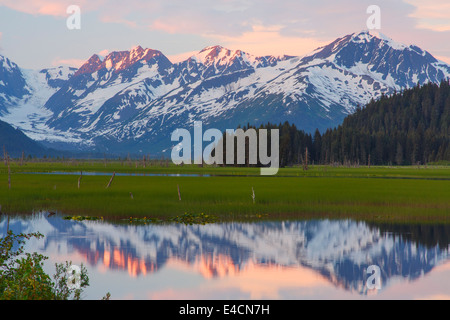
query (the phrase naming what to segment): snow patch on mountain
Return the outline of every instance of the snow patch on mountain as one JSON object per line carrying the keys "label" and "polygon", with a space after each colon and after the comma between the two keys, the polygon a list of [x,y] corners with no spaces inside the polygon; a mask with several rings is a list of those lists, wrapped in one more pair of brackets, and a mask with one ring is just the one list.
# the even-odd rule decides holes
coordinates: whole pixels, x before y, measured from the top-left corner
{"label": "snow patch on mountain", "polygon": [[62,67],[61,68],[45,69],[41,71],[28,70],[22,69],[22,73],[26,82],[26,88],[29,93],[13,105],[9,107],[7,112],[0,116],[0,119],[21,129],[26,135],[35,140],[42,141],[46,140],[53,141],[75,142],[78,143],[84,142],[75,133],[58,131],[51,128],[44,123],[52,116],[52,112],[44,107],[47,100],[59,89],[49,85],[49,81],[53,80],[69,78],[71,73],[69,69]]}

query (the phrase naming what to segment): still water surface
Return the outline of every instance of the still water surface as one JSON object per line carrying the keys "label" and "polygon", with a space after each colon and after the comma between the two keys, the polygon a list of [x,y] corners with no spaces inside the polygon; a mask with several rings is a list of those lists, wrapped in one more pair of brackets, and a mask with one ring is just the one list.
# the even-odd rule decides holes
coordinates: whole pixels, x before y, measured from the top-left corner
{"label": "still water surface", "polygon": [[[129,173],[101,172],[97,172],[87,171],[82,173],[82,175],[87,176],[112,176],[113,174],[116,176],[154,176],[177,177],[209,177],[212,175],[206,174],[181,174],[175,173],[171,174],[165,173]],[[49,172],[24,172],[20,174],[55,175],[74,175],[79,176],[82,171],[73,171],[75,172],[67,171],[53,171]]]}
{"label": "still water surface", "polygon": [[[47,217],[46,213],[26,217],[10,217],[9,221],[2,215],[0,222],[0,235],[4,235],[8,227],[15,232],[40,232],[46,236],[42,239],[29,241],[26,247],[27,252],[36,251],[49,257],[45,265],[46,272],[53,274],[55,262],[71,261],[75,264],[84,264],[87,268],[91,285],[85,290],[84,299],[100,299],[109,291],[112,299],[376,299],[450,299],[450,227],[441,225],[431,226],[398,225],[392,226],[370,224],[348,220],[322,220],[244,223],[227,223],[203,225],[168,224],[162,225],[133,225],[95,221],[67,221],[58,216]],[[368,277],[367,268],[372,265],[380,267],[381,289],[368,289],[367,284]]]}

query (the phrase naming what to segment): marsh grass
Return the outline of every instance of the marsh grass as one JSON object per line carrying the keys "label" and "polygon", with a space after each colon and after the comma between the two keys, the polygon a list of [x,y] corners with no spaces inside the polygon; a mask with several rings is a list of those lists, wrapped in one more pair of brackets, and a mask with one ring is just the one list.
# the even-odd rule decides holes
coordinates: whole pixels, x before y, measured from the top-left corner
{"label": "marsh grass", "polygon": [[[83,182],[78,190],[78,175],[55,175],[23,174],[13,171],[11,190],[7,184],[7,173],[0,173],[0,205],[4,213],[30,213],[37,210],[48,210],[76,216],[102,216],[106,218],[126,218],[130,217],[168,220],[186,214],[203,214],[218,217],[222,220],[245,220],[287,218],[347,218],[377,221],[450,221],[450,170],[446,167],[431,168],[403,167],[342,168],[312,166],[305,172],[300,168],[289,168],[281,169],[278,176],[261,177],[257,168],[204,168],[184,166],[182,173],[214,172],[219,176],[201,177],[140,176],[116,176],[112,185],[106,189],[110,176],[95,176],[83,175]],[[171,166],[164,173],[172,173],[181,167]],[[252,188],[257,196],[255,203],[250,195]],[[178,200],[178,185],[182,191],[182,201]],[[75,172],[81,168],[72,166],[65,169]],[[117,165],[106,170],[120,172]],[[45,164],[47,169],[60,171],[49,164]],[[30,172],[36,172],[38,168],[29,166]],[[81,169],[85,172],[95,168],[89,167]]]}
{"label": "marsh grass", "polygon": [[[10,167],[12,173],[48,172],[72,172],[79,176],[81,171],[86,172],[90,172],[142,174],[198,174],[222,176],[224,175],[237,176],[260,176],[260,169],[252,167],[219,167],[211,165],[205,165],[201,166],[195,165],[175,165],[170,162],[162,166],[160,161],[154,159],[151,165],[147,160],[144,168],[143,162],[137,161],[137,167],[134,161],[129,162],[125,161],[109,160],[105,162],[102,160],[73,160],[57,161],[49,160],[45,161],[41,160],[30,161],[21,164],[20,160],[11,160]],[[301,166],[288,167],[280,169],[277,176],[310,177],[357,177],[410,178],[450,179],[450,165],[393,166],[370,166],[351,167],[338,165],[309,165],[307,170],[303,170]],[[0,174],[7,173],[9,169],[0,162]]]}

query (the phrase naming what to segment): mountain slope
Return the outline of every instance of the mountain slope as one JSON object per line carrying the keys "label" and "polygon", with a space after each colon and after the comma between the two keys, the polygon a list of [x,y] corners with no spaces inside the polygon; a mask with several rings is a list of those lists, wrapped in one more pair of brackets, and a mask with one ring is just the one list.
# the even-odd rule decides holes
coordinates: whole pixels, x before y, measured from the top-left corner
{"label": "mountain slope", "polygon": [[26,86],[26,82],[23,74],[20,68],[15,63],[11,61],[7,58],[0,55],[0,114],[6,111],[8,106],[16,104],[18,100],[22,98],[26,95],[30,93]]}
{"label": "mountain slope", "polygon": [[21,156],[22,152],[27,156],[30,155],[35,155],[40,156],[45,155],[47,151],[42,145],[27,137],[24,133],[8,124],[6,122],[0,121],[0,145],[3,153],[3,148],[7,151],[10,156],[15,157]]}
{"label": "mountain slope", "polygon": [[[63,140],[73,140],[70,135],[65,132],[59,132],[45,125],[45,123],[52,114],[51,110],[44,107],[47,100],[60,89],[63,85],[74,73],[78,69],[69,67],[56,67],[39,70],[32,70],[22,69],[13,63],[8,63],[16,68],[7,68],[0,66],[0,119],[19,128],[32,138],[39,141],[50,140],[55,142]],[[9,94],[1,94],[2,82],[5,84]],[[13,70],[9,77],[5,77],[5,70]],[[2,96],[6,97],[2,105]],[[7,58],[0,56],[0,61]],[[14,76],[11,81],[12,74]]]}
{"label": "mountain slope", "polygon": [[[363,163],[382,164],[425,164],[438,161],[450,161],[450,82],[442,81],[440,85],[430,84],[406,90],[388,97],[384,97],[377,101],[372,101],[363,109],[358,110],[344,120],[343,124],[336,129],[327,131],[321,138],[323,142],[316,161],[326,161],[325,154],[341,162],[347,161]],[[340,145],[334,149],[332,145]]]}
{"label": "mountain slope", "polygon": [[372,99],[377,99],[383,95],[429,82],[437,83],[450,76],[450,67],[438,61],[428,53],[414,46],[406,46],[395,43],[387,37],[369,32],[362,32],[343,37],[301,59],[296,67],[286,71],[265,86],[240,109],[237,117],[242,117],[242,110],[246,109],[256,116],[255,106],[259,106],[258,114],[263,114],[262,121],[281,122],[288,121],[309,132],[313,132],[317,127],[322,131],[340,124],[346,115],[353,113],[358,105],[363,106]]}

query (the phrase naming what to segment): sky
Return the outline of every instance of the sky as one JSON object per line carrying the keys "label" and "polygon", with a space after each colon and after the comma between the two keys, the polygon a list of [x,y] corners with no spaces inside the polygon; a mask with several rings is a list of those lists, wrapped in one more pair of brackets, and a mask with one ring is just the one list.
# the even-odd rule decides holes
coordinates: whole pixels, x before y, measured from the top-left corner
{"label": "sky", "polygon": [[[180,61],[208,46],[221,45],[230,49],[239,49],[254,55],[289,55],[302,56],[340,37],[367,29],[367,20],[373,15],[366,10],[371,4],[380,7],[380,32],[396,41],[407,45],[414,44],[429,52],[438,59],[450,63],[450,0],[241,0],[97,0],[0,0],[0,54],[6,56],[23,68],[39,69],[62,65],[80,67],[93,53],[103,56],[113,51],[128,50],[135,46],[159,50],[173,62]],[[70,5],[76,5],[80,10],[79,29],[68,29],[67,20],[72,21],[74,11],[66,11]]]}

